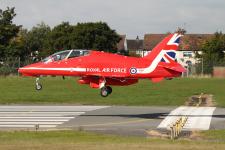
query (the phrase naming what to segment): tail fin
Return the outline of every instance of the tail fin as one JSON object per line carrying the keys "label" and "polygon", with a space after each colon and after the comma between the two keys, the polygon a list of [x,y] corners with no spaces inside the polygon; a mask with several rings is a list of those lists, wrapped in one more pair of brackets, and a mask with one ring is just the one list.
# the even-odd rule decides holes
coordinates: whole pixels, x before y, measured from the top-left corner
{"label": "tail fin", "polygon": [[149,73],[155,70],[155,69],[159,63],[159,62],[163,61],[162,62],[172,63],[175,62],[176,52],[175,52],[178,48],[179,47],[180,37],[183,35],[177,33],[171,34],[166,37],[146,56],[142,58],[147,59],[150,61],[150,66],[146,68],[138,69],[137,72],[141,74],[145,73]]}
{"label": "tail fin", "polygon": [[[176,33],[172,34],[171,34],[166,37],[154,48],[153,49],[148,55],[144,57],[144,58],[152,60],[157,57],[161,52],[162,54],[162,51],[166,51],[166,52],[171,59],[175,59],[176,55],[175,51],[177,50],[179,46],[180,38],[183,35]],[[162,61],[166,61],[165,59],[161,58],[160,60]]]}

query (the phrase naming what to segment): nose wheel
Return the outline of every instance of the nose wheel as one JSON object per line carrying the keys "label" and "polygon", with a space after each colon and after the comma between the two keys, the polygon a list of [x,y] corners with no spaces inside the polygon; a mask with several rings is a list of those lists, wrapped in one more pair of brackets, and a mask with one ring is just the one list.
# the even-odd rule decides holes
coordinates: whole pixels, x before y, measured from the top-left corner
{"label": "nose wheel", "polygon": [[41,79],[37,78],[36,79],[35,89],[38,91],[42,89],[42,86],[39,80]]}
{"label": "nose wheel", "polygon": [[100,91],[100,95],[103,97],[107,97],[108,95],[112,93],[112,88],[109,86],[106,86],[102,87]]}

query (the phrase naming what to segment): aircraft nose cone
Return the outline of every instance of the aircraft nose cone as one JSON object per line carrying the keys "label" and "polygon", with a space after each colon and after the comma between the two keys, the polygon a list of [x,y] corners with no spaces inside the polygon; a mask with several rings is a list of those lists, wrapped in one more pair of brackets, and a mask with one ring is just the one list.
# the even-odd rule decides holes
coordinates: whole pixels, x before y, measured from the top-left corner
{"label": "aircraft nose cone", "polygon": [[19,73],[22,73],[22,69],[20,67],[18,70]]}
{"label": "aircraft nose cone", "polygon": [[24,71],[24,67],[22,67],[18,69],[18,72],[22,74],[23,74],[25,70]]}
{"label": "aircraft nose cone", "polygon": [[22,67],[19,68],[18,71],[20,73],[24,76],[36,76],[38,74],[37,70],[33,69],[41,65],[41,63],[35,63],[33,64],[32,64]]}
{"label": "aircraft nose cone", "polygon": [[32,70],[28,69],[28,67],[24,66],[26,67],[22,67],[18,69],[18,72],[24,76],[33,76]]}

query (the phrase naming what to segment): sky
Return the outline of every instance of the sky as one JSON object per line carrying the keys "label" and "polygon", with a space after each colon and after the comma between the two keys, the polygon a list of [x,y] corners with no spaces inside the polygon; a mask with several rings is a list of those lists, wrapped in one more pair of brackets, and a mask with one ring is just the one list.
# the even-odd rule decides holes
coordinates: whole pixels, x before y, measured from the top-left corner
{"label": "sky", "polygon": [[5,10],[7,6],[14,7],[17,15],[14,19],[14,23],[21,25],[25,28],[31,29],[34,26],[42,22],[47,24],[52,27],[59,24],[64,21],[68,21],[71,24],[76,24],[79,22],[96,22],[98,21],[107,22],[109,26],[120,34],[126,34],[128,38],[136,38],[137,35],[143,38],[144,34],[149,33],[159,33],[174,32],[179,27],[185,28],[188,33],[213,33],[217,31],[225,32],[225,0],[0,0],[0,9]]}

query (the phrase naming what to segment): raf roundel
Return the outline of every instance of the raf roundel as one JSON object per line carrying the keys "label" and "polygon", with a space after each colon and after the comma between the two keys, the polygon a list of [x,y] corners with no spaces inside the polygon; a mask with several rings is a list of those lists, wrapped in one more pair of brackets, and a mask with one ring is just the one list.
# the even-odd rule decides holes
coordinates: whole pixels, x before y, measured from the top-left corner
{"label": "raf roundel", "polygon": [[130,68],[130,74],[136,74],[137,73],[137,69],[135,68]]}

